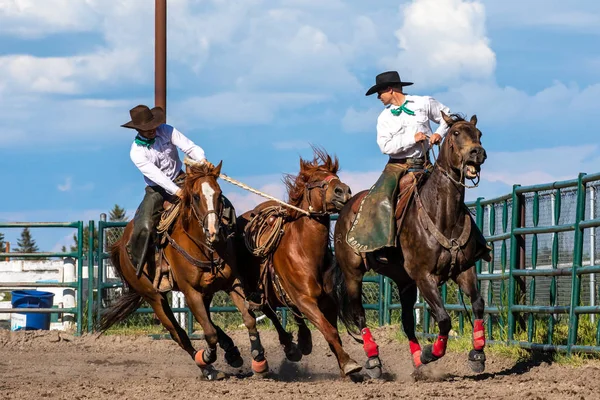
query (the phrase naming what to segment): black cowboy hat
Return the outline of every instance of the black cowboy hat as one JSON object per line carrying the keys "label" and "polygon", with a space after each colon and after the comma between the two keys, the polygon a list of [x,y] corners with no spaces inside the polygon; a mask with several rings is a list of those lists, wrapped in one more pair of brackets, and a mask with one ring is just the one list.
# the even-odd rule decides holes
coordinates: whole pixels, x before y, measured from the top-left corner
{"label": "black cowboy hat", "polygon": [[398,87],[409,86],[413,84],[412,82],[402,82],[399,75],[397,71],[388,71],[380,74],[376,76],[376,84],[373,86],[366,92],[366,96],[371,95],[389,87]]}
{"label": "black cowboy hat", "polygon": [[165,117],[164,110],[158,106],[151,109],[144,105],[138,105],[130,110],[131,121],[121,125],[122,127],[140,130],[144,131],[151,130],[156,128],[165,122]]}

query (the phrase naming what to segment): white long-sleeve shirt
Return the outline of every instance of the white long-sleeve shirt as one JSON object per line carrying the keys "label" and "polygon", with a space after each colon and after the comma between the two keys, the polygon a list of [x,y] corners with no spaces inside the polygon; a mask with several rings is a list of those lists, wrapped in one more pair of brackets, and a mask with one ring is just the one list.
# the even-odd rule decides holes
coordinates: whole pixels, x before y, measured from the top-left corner
{"label": "white long-sleeve shirt", "polygon": [[146,184],[150,186],[159,186],[163,188],[170,194],[174,194],[180,189],[173,181],[177,176],[182,167],[182,162],[180,159],[177,148],[181,149],[186,155],[196,161],[203,161],[206,157],[203,149],[195,144],[175,128],[166,124],[162,124],[157,128],[155,141],[149,148],[133,143],[130,152],[130,158],[136,166],[143,174]]}
{"label": "white long-sleeve shirt", "polygon": [[415,133],[422,132],[429,137],[433,134],[429,121],[440,124],[435,132],[444,138],[448,128],[441,115],[441,111],[449,115],[450,109],[429,96],[422,96],[406,95],[404,99],[409,102],[404,106],[416,114],[410,115],[404,112],[397,116],[392,114],[391,109],[398,108],[394,106],[387,106],[380,114],[377,121],[377,142],[382,153],[396,159],[402,159],[410,157],[424,157],[429,147],[428,141],[415,143]]}

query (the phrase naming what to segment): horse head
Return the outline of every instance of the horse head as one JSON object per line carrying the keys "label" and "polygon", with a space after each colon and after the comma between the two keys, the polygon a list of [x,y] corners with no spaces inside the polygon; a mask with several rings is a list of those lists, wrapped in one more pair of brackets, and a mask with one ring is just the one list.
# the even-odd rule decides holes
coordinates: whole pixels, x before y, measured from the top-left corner
{"label": "horse head", "polygon": [[300,173],[296,176],[287,175],[284,180],[288,190],[290,204],[307,208],[310,212],[319,213],[334,213],[339,212],[351,197],[351,191],[348,185],[342,182],[337,174],[339,167],[339,162],[336,156],[333,158],[323,150],[313,147],[314,155],[313,160],[305,160],[300,157]]}
{"label": "horse head", "polygon": [[189,222],[195,219],[203,230],[207,241],[210,245],[218,239],[221,226],[221,218],[223,210],[222,192],[217,180],[221,172],[222,161],[216,166],[207,161],[199,162],[186,158],[183,162],[187,165],[186,172],[186,176],[182,199],[184,218]]}
{"label": "horse head", "polygon": [[474,179],[479,178],[481,165],[485,162],[487,156],[486,152],[481,143],[482,132],[476,127],[477,122],[477,118],[474,114],[468,122],[457,114],[447,115],[442,112],[443,117],[448,126],[448,132],[440,151],[440,155],[438,162],[444,167],[453,171],[459,176],[461,182],[463,177],[470,179]]}

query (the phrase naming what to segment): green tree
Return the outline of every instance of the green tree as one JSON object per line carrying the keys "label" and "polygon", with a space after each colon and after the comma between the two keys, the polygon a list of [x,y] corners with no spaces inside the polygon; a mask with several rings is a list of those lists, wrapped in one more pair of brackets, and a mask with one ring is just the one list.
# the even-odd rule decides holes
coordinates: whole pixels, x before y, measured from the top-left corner
{"label": "green tree", "polygon": [[115,205],[109,214],[109,221],[115,222],[120,221],[127,221],[126,210],[118,205],[119,204],[115,204]]}
{"label": "green tree", "polygon": [[0,252],[5,252],[6,250],[5,239],[4,234],[0,232]]}
{"label": "green tree", "polygon": [[[109,247],[113,243],[114,243],[122,237],[125,228],[118,227],[114,227],[105,231],[106,243]],[[109,221],[114,222],[121,222],[128,221],[126,214],[126,210],[117,204],[115,205],[109,214]]]}
{"label": "green tree", "polygon": [[[17,241],[17,246],[18,246],[15,250],[16,252],[25,253],[36,253],[40,251],[36,243],[31,234],[31,231],[27,227],[22,230],[20,238]],[[43,259],[42,257],[34,259]]]}
{"label": "green tree", "polygon": [[[89,230],[84,226],[83,235],[83,241],[82,246],[84,255],[88,255],[87,254],[89,247]],[[77,252],[78,246],[78,239],[77,234],[74,233],[73,236],[74,245],[70,245],[70,252]],[[94,248],[98,248],[98,233],[96,229],[94,232],[93,244]]]}

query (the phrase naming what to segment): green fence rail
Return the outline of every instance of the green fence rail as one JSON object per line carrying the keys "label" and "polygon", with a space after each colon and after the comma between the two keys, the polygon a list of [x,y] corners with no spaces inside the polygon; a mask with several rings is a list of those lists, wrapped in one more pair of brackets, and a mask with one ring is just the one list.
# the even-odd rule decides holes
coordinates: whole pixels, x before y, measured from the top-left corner
{"label": "green fence rail", "polygon": [[[74,314],[76,319],[76,332],[79,336],[83,330],[83,319],[86,314],[85,301],[83,294],[83,245],[82,241],[83,235],[83,221],[75,222],[6,222],[0,223],[0,228],[71,228],[77,229],[77,250],[72,252],[42,252],[30,253],[8,252],[0,252],[0,259],[24,259],[57,258],[71,257],[77,259],[76,270],[76,282],[0,282],[0,289],[27,288],[73,288],[76,292],[75,307],[67,308],[3,308],[2,313],[17,313],[21,312],[32,313],[57,314]],[[89,278],[93,275],[90,272]]]}

